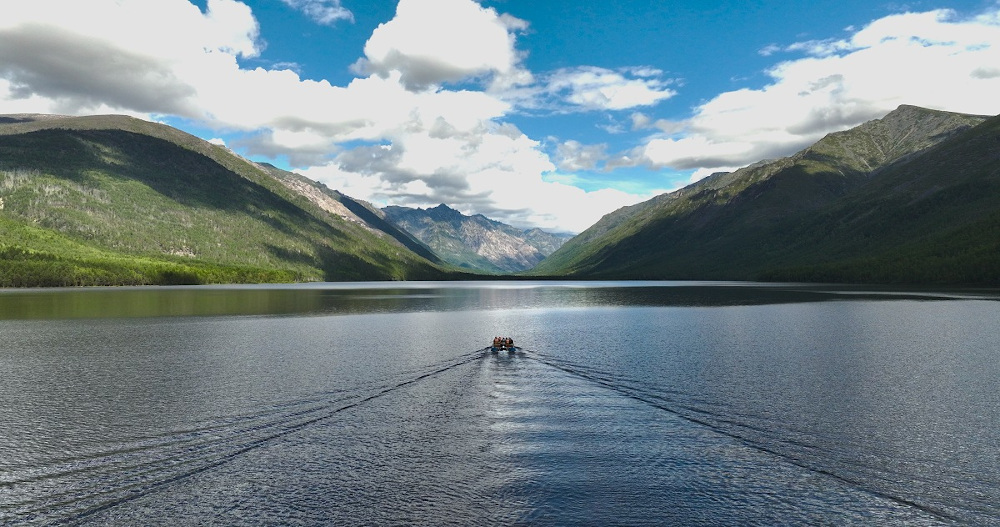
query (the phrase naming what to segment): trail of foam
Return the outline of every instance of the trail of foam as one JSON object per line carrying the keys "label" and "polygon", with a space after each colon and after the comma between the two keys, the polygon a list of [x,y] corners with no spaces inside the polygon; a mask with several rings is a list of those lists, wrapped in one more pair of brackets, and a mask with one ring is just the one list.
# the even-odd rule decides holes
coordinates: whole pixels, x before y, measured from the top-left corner
{"label": "trail of foam", "polygon": [[686,421],[708,428],[714,432],[731,438],[750,448],[773,456],[798,467],[833,479],[873,496],[905,506],[912,507],[943,521],[961,521],[958,517],[936,508],[873,488],[865,483],[825,468],[816,466],[754,440],[742,434],[721,427],[713,421],[725,422],[750,430],[756,429],[751,425],[728,419],[708,419],[709,413],[659,395],[650,395],[634,388],[630,388],[618,383],[610,376],[591,373],[572,364],[565,364],[538,351],[524,349],[525,357],[618,393],[624,396],[671,414]]}
{"label": "trail of foam", "polygon": [[[339,397],[324,399],[317,394],[300,400],[273,405],[263,414],[223,419],[221,423],[193,427],[174,435],[158,434],[152,439],[48,463],[45,467],[8,473],[0,483],[0,496],[6,495],[0,508],[0,521],[13,523],[74,523],[228,463],[236,458],[272,443],[277,440],[406,387],[469,363],[481,357],[484,348],[415,370],[401,373],[386,380],[355,389],[353,393],[329,392]],[[38,493],[37,489],[46,487],[53,491]],[[18,493],[28,494],[17,502]]]}

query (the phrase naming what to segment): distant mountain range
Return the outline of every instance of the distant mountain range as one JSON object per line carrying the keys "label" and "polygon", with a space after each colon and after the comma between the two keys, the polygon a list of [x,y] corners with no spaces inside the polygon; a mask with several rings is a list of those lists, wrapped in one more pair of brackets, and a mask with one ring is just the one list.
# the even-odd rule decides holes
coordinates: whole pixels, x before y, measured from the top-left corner
{"label": "distant mountain range", "polygon": [[413,237],[385,221],[378,210],[297,175],[247,161],[232,152],[171,127],[122,116],[67,117],[44,115],[0,115],[0,286],[98,285],[335,280],[457,279],[465,275],[445,263]]}
{"label": "distant mountain range", "polygon": [[540,263],[532,274],[591,279],[752,279],[851,282],[1000,284],[1000,117],[973,116],[902,106],[884,117],[829,136],[788,158],[760,162],[734,172],[716,174],[680,190],[610,213]]}
{"label": "distant mountain range", "polygon": [[531,269],[568,240],[572,236],[547,233],[539,229],[521,229],[489,219],[482,215],[467,216],[441,203],[436,207],[426,209],[391,206],[382,209],[386,219],[410,233],[433,250],[445,262],[474,271],[498,274],[514,273]]}

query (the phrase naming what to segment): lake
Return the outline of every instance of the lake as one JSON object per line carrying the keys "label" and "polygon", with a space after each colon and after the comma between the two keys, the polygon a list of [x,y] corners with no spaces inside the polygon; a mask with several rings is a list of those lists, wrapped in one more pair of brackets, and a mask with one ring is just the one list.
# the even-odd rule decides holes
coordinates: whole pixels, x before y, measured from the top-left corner
{"label": "lake", "polygon": [[[916,291],[787,284],[663,282],[417,282],[0,291],[0,524],[170,525],[183,524],[633,525],[1000,524],[1000,295],[995,291]],[[513,353],[487,350],[494,336],[511,336],[522,349]]]}

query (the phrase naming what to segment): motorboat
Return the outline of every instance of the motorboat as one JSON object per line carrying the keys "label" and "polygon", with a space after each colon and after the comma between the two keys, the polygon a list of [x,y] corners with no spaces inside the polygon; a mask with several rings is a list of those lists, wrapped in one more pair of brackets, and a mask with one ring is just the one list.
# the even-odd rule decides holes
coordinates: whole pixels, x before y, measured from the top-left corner
{"label": "motorboat", "polygon": [[506,351],[510,353],[513,353],[521,349],[513,345],[513,339],[506,337],[495,337],[491,346],[490,347],[491,352],[498,353],[501,351]]}

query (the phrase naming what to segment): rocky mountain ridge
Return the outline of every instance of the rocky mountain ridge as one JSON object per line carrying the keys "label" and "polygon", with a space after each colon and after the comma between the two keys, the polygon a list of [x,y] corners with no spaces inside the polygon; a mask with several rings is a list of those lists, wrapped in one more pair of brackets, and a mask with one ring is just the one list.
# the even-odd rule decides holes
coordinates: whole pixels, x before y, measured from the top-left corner
{"label": "rocky mountain ridge", "polygon": [[426,209],[391,206],[382,209],[387,219],[410,233],[430,248],[446,262],[467,269],[496,274],[515,273],[531,269],[565,242],[570,237],[548,233],[539,229],[524,230],[487,218],[482,215],[468,216],[441,203],[436,207]]}

